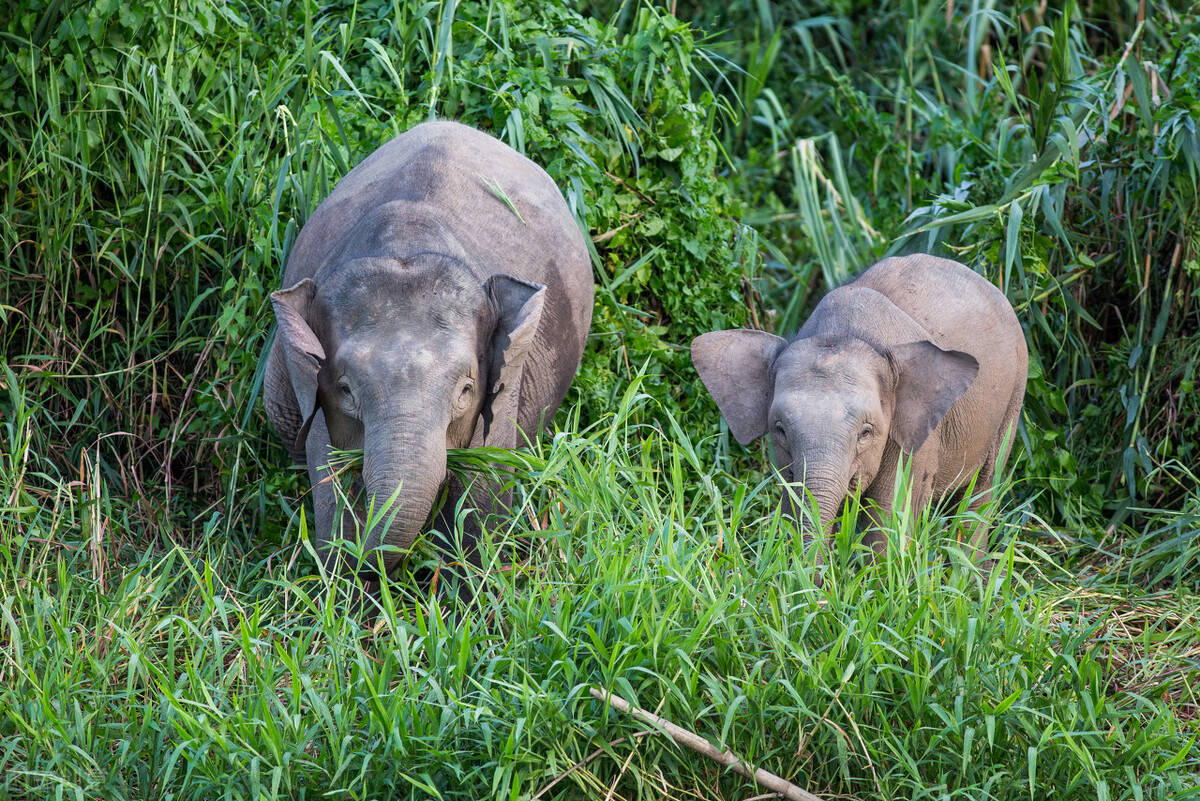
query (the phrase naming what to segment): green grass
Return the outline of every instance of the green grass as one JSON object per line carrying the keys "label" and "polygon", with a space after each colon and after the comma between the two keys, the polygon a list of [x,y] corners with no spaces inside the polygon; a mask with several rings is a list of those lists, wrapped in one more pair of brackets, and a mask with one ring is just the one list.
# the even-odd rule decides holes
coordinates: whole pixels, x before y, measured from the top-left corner
{"label": "green grass", "polygon": [[[683,9],[708,33],[694,33],[658,6],[593,3],[592,19],[563,3],[168,1],[153,7],[25,1],[0,27],[0,431],[0,799],[283,799],[340,797],[748,799],[762,790],[591,698],[601,685],[812,791],[832,798],[1150,799],[1200,797],[1200,422],[1196,198],[1199,32],[1167,3],[1091,3],[1065,17],[1036,3],[700,3]],[[349,613],[354,587],[321,576],[307,539],[307,476],[290,466],[261,409],[261,349],[271,332],[268,302],[299,226],[341,175],[386,137],[434,114],[483,126],[548,167],[595,247],[598,313],[584,367],[553,432],[511,458],[517,513],[489,535],[471,607],[439,595],[441,555],[425,542],[368,616]],[[824,544],[823,565],[777,508],[779,490],[759,451],[736,447],[686,361],[692,333],[749,322],[789,334],[824,290],[884,253],[920,247],[960,257],[1006,290],[1025,326],[1034,358],[1025,415],[1002,501],[975,514],[958,507],[891,524],[889,555],[872,562],[848,533]],[[994,529],[995,569],[976,568],[961,546],[981,518]],[[454,467],[488,471],[497,454],[452,453]]]}
{"label": "green grass", "polygon": [[[1140,594],[1112,585],[1086,585],[1001,513],[999,563],[990,573],[977,571],[957,544],[973,521],[965,514],[896,527],[889,556],[872,563],[844,536],[828,548],[823,582],[814,584],[815,555],[777,513],[770,481],[748,486],[695,459],[695,442],[648,422],[664,415],[632,388],[617,416],[581,433],[562,431],[536,449],[522,478],[523,505],[512,526],[491,533],[473,607],[456,611],[406,579],[382,594],[378,616],[361,622],[338,605],[343,586],[314,578],[302,522],[293,518],[285,545],[243,548],[222,537],[123,558],[105,533],[80,541],[73,531],[111,531],[114,499],[102,479],[91,482],[88,501],[40,509],[0,561],[4,648],[0,764],[8,797],[125,798],[265,798],[426,796],[528,798],[599,748],[601,752],[556,784],[553,797],[720,797],[752,795],[754,787],[591,699],[589,687],[602,685],[815,792],[872,797],[966,794],[976,797],[1164,797],[1195,790],[1200,757],[1194,750],[1198,599],[1171,593]],[[529,556],[513,563],[513,543],[525,543]]]}

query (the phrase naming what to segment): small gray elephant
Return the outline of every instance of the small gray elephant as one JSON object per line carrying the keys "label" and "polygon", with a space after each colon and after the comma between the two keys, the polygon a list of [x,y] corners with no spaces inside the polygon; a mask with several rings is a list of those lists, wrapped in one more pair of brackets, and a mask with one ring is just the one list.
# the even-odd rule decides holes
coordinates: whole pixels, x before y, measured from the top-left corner
{"label": "small gray elephant", "polygon": [[[353,511],[335,523],[336,499],[329,478],[330,449],[363,449],[363,471],[355,487],[366,492],[356,515],[373,503],[377,510],[399,490],[395,505],[363,543],[369,551],[384,543],[403,553],[429,525],[432,508],[447,479],[447,448],[486,447],[515,448],[537,434],[559,406],[577,370],[585,344],[593,308],[592,270],[584,238],[554,181],[537,165],[487,134],[450,121],[422,123],[383,145],[345,176],[304,225],[290,254],[281,290],[270,295],[279,327],[265,367],[264,403],[269,419],[297,463],[306,464],[313,489],[315,542],[328,562],[331,539],[356,537]],[[467,504],[486,513],[495,510],[496,488],[476,487]],[[465,488],[452,480],[446,507],[452,513]],[[384,554],[385,570],[395,564],[396,550]]]}
{"label": "small gray elephant", "polygon": [[[757,330],[729,330],[704,334],[692,341],[692,361],[739,443],[746,445],[766,432],[771,434],[775,462],[784,480],[811,491],[817,504],[822,532],[828,531],[848,493],[859,489],[885,515],[891,511],[900,455],[911,459],[911,507],[914,511],[964,488],[979,471],[972,510],[988,500],[994,474],[1001,470],[1022,407],[1027,375],[1028,353],[1021,325],[1005,296],[984,278],[957,262],[924,254],[881,260],[852,283],[828,292],[791,342]],[[875,518],[866,538],[877,550],[883,543]],[[977,549],[983,546],[987,531],[980,525],[972,538]],[[785,502],[794,517],[797,512],[789,496]]]}

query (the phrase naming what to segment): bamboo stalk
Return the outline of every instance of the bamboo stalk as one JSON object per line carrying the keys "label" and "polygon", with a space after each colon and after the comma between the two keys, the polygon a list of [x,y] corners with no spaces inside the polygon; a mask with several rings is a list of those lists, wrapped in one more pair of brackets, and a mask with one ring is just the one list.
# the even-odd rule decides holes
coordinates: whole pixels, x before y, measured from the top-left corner
{"label": "bamboo stalk", "polygon": [[598,700],[604,701],[614,708],[650,723],[663,730],[677,742],[723,765],[792,801],[822,801],[822,799],[766,770],[753,768],[729,750],[720,751],[697,734],[650,712],[631,705],[628,701],[605,688],[593,686],[589,691]]}

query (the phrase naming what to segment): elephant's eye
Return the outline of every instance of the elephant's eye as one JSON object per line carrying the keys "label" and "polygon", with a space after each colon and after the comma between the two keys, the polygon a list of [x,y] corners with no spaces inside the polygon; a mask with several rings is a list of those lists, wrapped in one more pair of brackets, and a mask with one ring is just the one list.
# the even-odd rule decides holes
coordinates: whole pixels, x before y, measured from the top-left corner
{"label": "elephant's eye", "polygon": [[859,433],[858,437],[859,443],[864,442],[872,436],[873,432],[873,427],[869,425],[865,425]]}
{"label": "elephant's eye", "polygon": [[474,388],[474,384],[472,380],[468,378],[463,380],[457,397],[452,400],[456,415],[466,412],[471,401]]}
{"label": "elephant's eye", "polygon": [[774,430],[777,437],[782,441],[786,441],[787,438],[785,429],[782,421],[776,421],[774,426]]}
{"label": "elephant's eye", "polygon": [[348,382],[344,379],[342,379],[337,383],[337,387],[343,399],[352,400],[353,394]]}

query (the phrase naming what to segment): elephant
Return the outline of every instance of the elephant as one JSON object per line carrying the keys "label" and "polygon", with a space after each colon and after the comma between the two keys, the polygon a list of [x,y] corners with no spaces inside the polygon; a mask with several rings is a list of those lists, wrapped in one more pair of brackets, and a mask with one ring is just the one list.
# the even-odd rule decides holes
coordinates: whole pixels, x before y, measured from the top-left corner
{"label": "elephant", "polygon": [[[692,362],[739,444],[746,445],[769,431],[775,465],[785,483],[811,492],[818,508],[820,535],[828,532],[849,492],[861,492],[866,520],[860,520],[868,544],[880,552],[887,543],[879,527],[891,512],[901,456],[911,464],[910,508],[914,514],[935,501],[963,492],[978,475],[969,508],[976,509],[989,500],[994,475],[1001,471],[1023,404],[1029,358],[1023,330],[1006,296],[982,276],[953,260],[919,254],[881,260],[853,281],[826,294],[791,341],[760,330],[727,330],[700,334],[691,344]],[[809,534],[813,528],[797,514],[794,494],[785,491],[785,508]],[[980,524],[970,538],[977,557],[986,544],[987,530]]]}
{"label": "elephant", "polygon": [[[454,121],[423,122],[386,142],[343,177],[304,224],[291,249],[280,290],[270,294],[278,329],[267,358],[263,389],[266,414],[296,463],[307,466],[314,506],[314,542],[323,561],[331,563],[334,540],[359,538],[372,563],[348,566],[362,572],[381,565],[386,573],[433,522],[446,534],[460,499],[481,516],[503,510],[506,494],[493,485],[467,489],[447,471],[447,449],[474,447],[516,448],[537,435],[559,407],[579,366],[591,321],[594,288],[589,252],[580,229],[554,181],[540,167],[490,135]],[[354,482],[362,500],[335,520],[337,501],[329,476],[330,450],[363,449],[362,473]],[[432,521],[431,511],[445,488],[449,515]],[[363,514],[373,507],[382,523],[362,534]],[[470,552],[479,526],[464,527],[464,543]]]}

